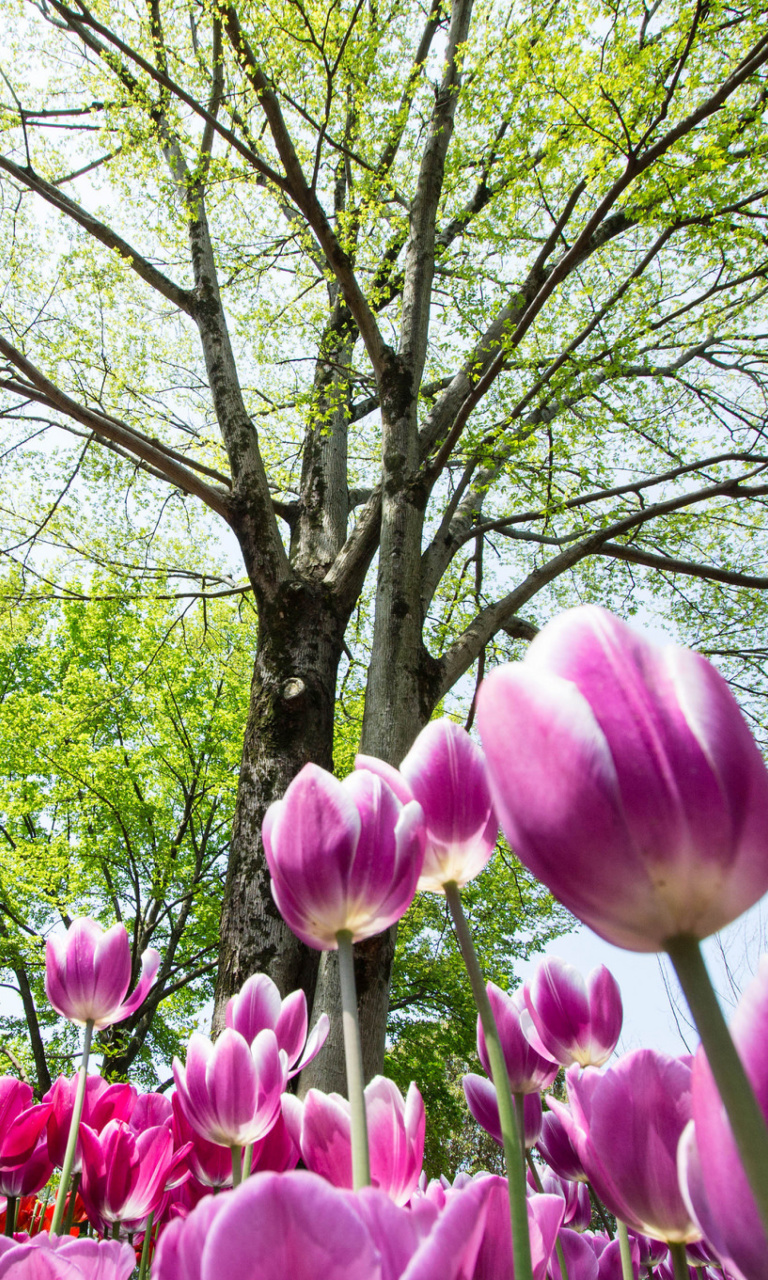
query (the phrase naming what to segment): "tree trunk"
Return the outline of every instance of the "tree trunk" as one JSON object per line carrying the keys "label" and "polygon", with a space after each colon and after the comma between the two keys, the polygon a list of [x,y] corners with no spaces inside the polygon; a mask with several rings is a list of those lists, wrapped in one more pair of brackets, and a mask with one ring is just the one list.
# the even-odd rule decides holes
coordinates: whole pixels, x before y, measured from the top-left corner
{"label": "tree trunk", "polygon": [[213,1034],[223,1028],[227,1001],[254,972],[268,973],[284,995],[301,986],[312,1006],[319,955],[299,941],[283,922],[272,898],[260,830],[267,805],[281,796],[301,768],[310,761],[331,770],[337,668],[342,648],[345,619],[339,618],[323,586],[293,579],[282,586],[273,600],[259,603],[259,632],[221,920],[220,962],[216,986]]}

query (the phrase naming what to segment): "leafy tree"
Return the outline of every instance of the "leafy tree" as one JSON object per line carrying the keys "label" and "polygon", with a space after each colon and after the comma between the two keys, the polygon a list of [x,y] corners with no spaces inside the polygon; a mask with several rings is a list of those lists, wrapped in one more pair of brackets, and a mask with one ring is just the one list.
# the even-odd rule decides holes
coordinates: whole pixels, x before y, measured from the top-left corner
{"label": "leafy tree", "polygon": [[[259,623],[221,926],[217,1009],[254,969],[268,969],[285,990],[301,983],[322,1008],[333,999],[334,959],[311,954],[286,931],[271,902],[259,833],[264,810],[308,758],[331,767],[337,678],[346,662],[366,669],[362,749],[397,763],[440,701],[527,639],[552,611],[578,598],[603,600],[627,614],[652,599],[667,618],[695,602],[692,634],[739,667],[763,620],[765,467],[765,109],[768,42],[762,1],[526,0],[435,0],[428,8],[401,0],[150,0],[134,7],[121,0],[31,0],[9,12],[3,117],[0,331],[7,468],[18,484],[4,515],[7,548],[30,583],[42,573],[64,594],[73,563],[103,558],[106,520],[141,578],[172,571],[207,598],[216,569],[195,505],[235,536],[245,575],[215,589],[252,591]],[[359,948],[358,978],[369,1071],[381,1065],[393,937]],[[152,531],[169,519],[182,555],[162,563]],[[326,1054],[309,1073],[313,1083],[340,1084],[340,1054]]]}
{"label": "leafy tree", "polygon": [[104,1074],[116,1079],[130,1073],[147,1087],[158,1085],[157,1067],[178,1052],[211,989],[217,950],[220,902],[236,788],[236,767],[244,716],[242,693],[254,625],[246,618],[239,623],[230,603],[219,602],[203,620],[199,608],[181,620],[168,602],[138,605],[125,593],[126,584],[98,579],[91,586],[102,594],[98,601],[2,608],[0,663],[0,957],[4,983],[17,992],[22,1010],[0,1020],[7,1057],[43,1091],[78,1051],[77,1035],[53,1013],[43,993],[43,946],[50,930],[86,913],[108,925],[123,920],[131,940],[135,977],[143,949],[155,945],[162,957],[157,983],[137,1015],[99,1035]]}

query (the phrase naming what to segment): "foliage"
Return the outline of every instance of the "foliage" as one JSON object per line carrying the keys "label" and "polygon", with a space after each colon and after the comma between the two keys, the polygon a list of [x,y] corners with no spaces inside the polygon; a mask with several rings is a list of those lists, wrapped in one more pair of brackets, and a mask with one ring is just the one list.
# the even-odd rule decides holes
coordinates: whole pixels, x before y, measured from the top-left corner
{"label": "foliage", "polygon": [[2,1019],[3,1040],[30,1076],[44,1086],[42,1063],[54,1075],[67,1068],[77,1044],[72,1027],[61,1027],[43,995],[43,942],[49,932],[79,915],[90,915],[107,925],[124,921],[131,939],[136,973],[141,951],[154,945],[164,957],[156,993],[142,1015],[100,1037],[106,1073],[130,1073],[146,1087],[158,1083],[157,1071],[179,1050],[210,991],[244,710],[242,688],[247,680],[253,623],[228,602],[218,601],[203,614],[197,602],[179,619],[172,601],[134,601],[127,583],[99,576],[90,584],[97,600],[20,606],[9,599],[18,583],[5,578],[0,649],[0,888],[2,912],[0,955],[4,981],[33,1004]]}

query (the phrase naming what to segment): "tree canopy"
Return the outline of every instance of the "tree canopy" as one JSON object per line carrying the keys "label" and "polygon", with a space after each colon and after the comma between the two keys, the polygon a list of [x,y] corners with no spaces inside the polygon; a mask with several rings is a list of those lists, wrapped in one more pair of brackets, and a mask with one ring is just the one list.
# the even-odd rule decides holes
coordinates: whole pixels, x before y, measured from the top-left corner
{"label": "tree canopy", "polygon": [[[333,998],[334,961],[311,955],[287,933],[271,902],[259,833],[264,810],[308,758],[331,767],[337,689],[363,696],[362,749],[397,763],[442,699],[472,694],[461,679],[515,653],[552,611],[578,599],[602,600],[625,614],[648,607],[722,661],[753,707],[763,688],[765,449],[766,8],[760,1],[540,0],[351,1],[31,0],[9,9],[2,112],[0,354],[6,453],[5,542],[25,588],[46,576],[54,595],[67,594],[73,575],[88,588],[109,524],[142,589],[159,574],[180,594],[248,590],[260,619],[221,923],[217,1009],[254,969],[268,969],[284,989],[300,984],[324,1006]],[[381,1062],[393,938],[360,948],[361,1009],[372,1069]],[[240,562],[224,580],[211,546],[212,527],[236,537]],[[160,554],[154,530],[170,522],[172,555]]]}

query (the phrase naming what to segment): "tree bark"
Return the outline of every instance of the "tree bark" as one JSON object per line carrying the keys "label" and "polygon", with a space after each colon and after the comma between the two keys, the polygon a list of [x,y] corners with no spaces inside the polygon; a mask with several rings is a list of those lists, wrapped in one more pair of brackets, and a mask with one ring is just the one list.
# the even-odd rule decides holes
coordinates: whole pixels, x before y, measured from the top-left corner
{"label": "tree bark", "polygon": [[345,619],[339,617],[325,588],[294,578],[282,585],[273,601],[260,602],[260,624],[221,921],[221,937],[213,1023],[214,1035],[223,1027],[227,1000],[256,972],[268,973],[284,996],[301,986],[312,1006],[319,955],[299,941],[283,922],[271,896],[270,880],[261,837],[261,827],[268,804],[283,795],[289,783],[309,760],[332,770],[334,710],[337,670],[342,648]]}

